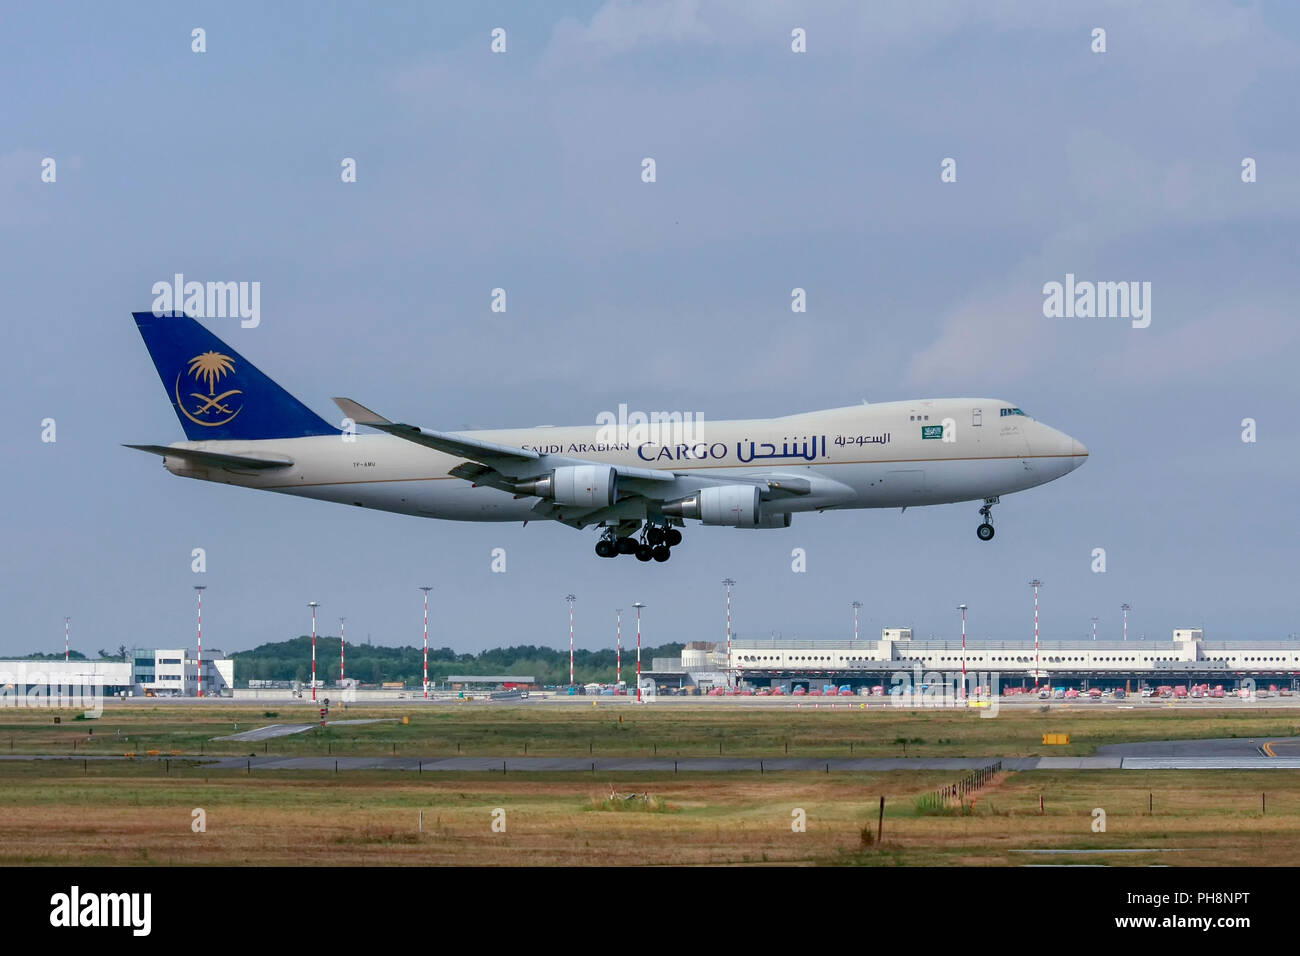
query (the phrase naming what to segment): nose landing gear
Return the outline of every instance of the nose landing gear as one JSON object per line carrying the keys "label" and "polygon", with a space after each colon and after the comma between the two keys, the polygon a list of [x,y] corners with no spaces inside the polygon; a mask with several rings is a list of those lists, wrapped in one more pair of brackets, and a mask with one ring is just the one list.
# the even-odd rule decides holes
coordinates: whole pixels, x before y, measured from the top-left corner
{"label": "nose landing gear", "polygon": [[992,506],[1000,502],[1000,497],[984,498],[984,503],[979,512],[984,520],[977,528],[977,535],[981,541],[989,541],[994,537],[995,531],[992,522],[992,516],[991,514]]}

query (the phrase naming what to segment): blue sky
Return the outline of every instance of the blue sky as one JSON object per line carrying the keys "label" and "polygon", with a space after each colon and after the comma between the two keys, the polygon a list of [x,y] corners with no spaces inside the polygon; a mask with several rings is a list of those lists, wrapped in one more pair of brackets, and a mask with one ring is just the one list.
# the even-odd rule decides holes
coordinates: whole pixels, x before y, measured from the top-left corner
{"label": "blue sky", "polygon": [[[434,583],[432,641],[467,650],[512,643],[567,643],[566,592],[576,592],[581,646],[612,644],[614,609],[645,601],[647,641],[714,639],[723,634],[723,576],[734,577],[738,632],[845,638],[860,599],[864,634],[899,623],[924,636],[953,636],[965,601],[973,637],[1032,637],[1032,577],[1041,577],[1044,638],[1119,635],[1120,603],[1131,603],[1130,634],[1166,640],[1172,627],[1204,625],[1210,638],[1273,638],[1300,631],[1295,605],[1300,161],[1300,16],[1286,3],[990,4],[646,2],[553,4],[198,4],[69,5],[10,8],[1,37],[0,214],[8,308],[0,392],[7,410],[1,654],[60,647],[65,613],[79,649],[192,642],[194,583],[206,584],[205,644],[233,650],[306,632],[313,599],[329,632],[347,615],[349,638],[418,643],[422,584]],[[859,402],[964,394],[1004,398],[1089,444],[1091,460],[1068,478],[1003,500],[992,544],[975,539],[976,505],[799,517],[786,532],[692,528],[666,566],[595,559],[590,531],[421,521],[178,479],[122,444],[183,437],[129,316],[177,271],[189,278],[261,282],[261,325],[209,320],[215,332],[330,421],[336,394],[432,428],[588,423],[616,407],[700,411],[708,420],[781,414]],[[1042,285],[1065,277],[1152,282],[1152,323],[1043,317]],[[489,311],[492,288],[507,289],[508,313]],[[342,157],[357,159],[358,182],[340,182]],[[507,54],[489,52],[492,28],[506,29]],[[942,158],[957,159],[957,183],[940,183]],[[193,547],[207,549],[207,574],[190,572]],[[808,312],[789,311],[793,287],[807,289]],[[790,52],[792,28],[806,29],[808,53]],[[644,156],[656,158],[658,182],[640,182]],[[508,573],[490,572],[494,547],[506,548]],[[206,29],[207,53],[190,52],[192,28]],[[1257,160],[1258,182],[1241,182],[1242,158]],[[1107,30],[1107,53],[1090,52],[1093,28]],[[41,183],[42,158],[57,160],[57,182]],[[40,442],[45,417],[57,421],[57,442]],[[1257,442],[1240,440],[1245,417],[1257,419]],[[794,547],[806,549],[807,572],[790,570]],[[1090,570],[1096,547],[1107,549],[1107,572]]]}

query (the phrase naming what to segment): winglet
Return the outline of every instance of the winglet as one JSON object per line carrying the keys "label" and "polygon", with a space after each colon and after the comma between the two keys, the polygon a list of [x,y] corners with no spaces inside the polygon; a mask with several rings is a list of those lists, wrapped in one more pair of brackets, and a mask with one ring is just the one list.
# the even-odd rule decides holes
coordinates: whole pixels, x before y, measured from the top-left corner
{"label": "winglet", "polygon": [[342,397],[336,397],[332,399],[346,417],[360,425],[384,425],[393,424],[388,419],[348,398]]}

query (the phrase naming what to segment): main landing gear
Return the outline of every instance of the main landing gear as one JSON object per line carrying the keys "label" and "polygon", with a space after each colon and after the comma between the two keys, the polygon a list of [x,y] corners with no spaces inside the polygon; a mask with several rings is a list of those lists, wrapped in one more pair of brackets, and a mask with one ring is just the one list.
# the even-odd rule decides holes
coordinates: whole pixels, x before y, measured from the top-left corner
{"label": "main landing gear", "polygon": [[681,543],[683,537],[680,531],[674,527],[647,523],[636,537],[629,535],[619,535],[616,528],[606,529],[594,548],[598,556],[610,558],[623,554],[633,554],[640,562],[656,561],[661,563],[667,561],[671,555],[671,548]]}
{"label": "main landing gear", "polygon": [[989,541],[994,537],[995,531],[992,522],[992,516],[991,514],[992,506],[1000,502],[1000,497],[984,498],[984,503],[979,512],[984,519],[977,529],[977,536],[983,541]]}

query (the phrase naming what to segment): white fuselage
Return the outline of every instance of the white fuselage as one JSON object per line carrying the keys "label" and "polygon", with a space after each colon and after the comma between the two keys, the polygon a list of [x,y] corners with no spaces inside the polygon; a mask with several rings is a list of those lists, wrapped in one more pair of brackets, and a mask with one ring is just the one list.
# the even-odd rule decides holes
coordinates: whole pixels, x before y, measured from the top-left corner
{"label": "white fuselage", "polygon": [[[559,456],[681,473],[669,495],[695,493],[692,476],[773,475],[815,478],[814,493],[765,503],[765,511],[801,512],[829,508],[893,508],[985,499],[1027,489],[1070,473],[1087,458],[1087,448],[1069,436],[1022,414],[1007,414],[1011,403],[989,399],[940,399],[852,406],[773,419],[702,422],[683,435],[637,433],[635,426],[624,435],[598,425],[471,431],[456,434]],[[166,468],[178,475],[412,515],[466,521],[520,521],[538,518],[538,499],[471,483],[448,473],[464,461],[391,435],[338,435],[274,440],[179,442],[170,447],[246,455],[287,454],[295,463],[285,469],[258,471],[198,466],[183,458],[166,457]]]}

